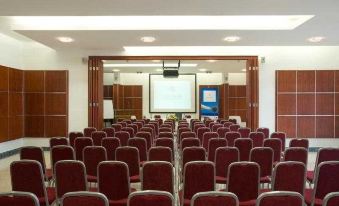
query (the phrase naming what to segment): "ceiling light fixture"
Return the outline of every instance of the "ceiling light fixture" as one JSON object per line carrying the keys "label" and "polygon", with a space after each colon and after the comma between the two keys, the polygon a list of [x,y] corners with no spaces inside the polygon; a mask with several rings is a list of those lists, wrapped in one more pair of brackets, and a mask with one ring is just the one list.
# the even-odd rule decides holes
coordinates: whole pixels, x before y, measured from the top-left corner
{"label": "ceiling light fixture", "polygon": [[113,69],[112,71],[115,72],[119,72],[121,70],[117,69]]}
{"label": "ceiling light fixture", "polygon": [[211,60],[206,60],[207,62],[212,63],[216,62],[218,60],[209,59]]}
{"label": "ceiling light fixture", "polygon": [[246,69],[243,69],[240,71],[245,72],[246,72]]}
{"label": "ceiling light fixture", "polygon": [[141,37],[140,40],[146,43],[151,43],[155,41],[157,39],[155,37],[149,36],[143,36],[145,37]]}
{"label": "ceiling light fixture", "polygon": [[208,70],[205,68],[200,68],[199,71],[206,72]]}
{"label": "ceiling light fixture", "polygon": [[[144,63],[146,64],[138,63],[134,63],[136,64],[131,63],[129,64],[104,64],[104,67],[163,67],[163,64],[152,64]],[[179,66],[184,67],[195,67],[198,65],[196,64],[182,64]],[[178,65],[176,64],[166,64],[166,67],[175,67]]]}
{"label": "ceiling light fixture", "polygon": [[157,69],[154,71],[161,72],[164,70],[162,69]]}
{"label": "ceiling light fixture", "polygon": [[222,40],[229,42],[236,42],[240,40],[241,38],[238,36],[228,36],[226,37]]}
{"label": "ceiling light fixture", "polygon": [[157,62],[155,63],[160,62],[161,62],[161,60],[152,60],[152,62]]}
{"label": "ceiling light fixture", "polygon": [[63,43],[70,43],[74,41],[75,40],[69,37],[57,37],[57,40]]}
{"label": "ceiling light fixture", "polygon": [[318,36],[314,36],[316,37],[311,37],[307,39],[309,42],[314,43],[320,42],[324,40],[325,38],[326,37]]}

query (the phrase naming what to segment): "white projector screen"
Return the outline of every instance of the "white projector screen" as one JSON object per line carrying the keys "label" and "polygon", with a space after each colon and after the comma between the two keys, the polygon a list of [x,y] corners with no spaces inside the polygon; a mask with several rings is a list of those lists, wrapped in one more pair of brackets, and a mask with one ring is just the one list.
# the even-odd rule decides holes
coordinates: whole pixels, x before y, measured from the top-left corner
{"label": "white projector screen", "polygon": [[190,113],[196,113],[196,74],[180,74],[178,78],[164,78],[162,75],[150,74],[150,82],[149,86],[150,96],[150,113],[173,113],[177,112]]}

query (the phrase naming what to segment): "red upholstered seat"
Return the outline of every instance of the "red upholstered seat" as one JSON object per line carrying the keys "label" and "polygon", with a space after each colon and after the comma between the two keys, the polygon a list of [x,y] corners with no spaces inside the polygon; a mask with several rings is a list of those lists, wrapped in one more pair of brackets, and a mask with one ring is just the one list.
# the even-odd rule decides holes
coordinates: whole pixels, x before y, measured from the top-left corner
{"label": "red upholstered seat", "polygon": [[205,205],[212,206],[238,206],[238,198],[233,193],[223,192],[216,192],[212,191],[214,192],[200,192],[196,194],[192,197],[192,206],[207,206]]}
{"label": "red upholstered seat", "polygon": [[103,128],[102,131],[105,132],[107,137],[114,137],[115,135],[115,129],[112,127],[105,127],[107,128]]}
{"label": "red upholstered seat", "polygon": [[276,138],[268,138],[270,139],[265,139],[264,142],[264,147],[268,147],[272,148],[273,152],[273,162],[275,163],[280,162],[281,158],[282,147],[282,143],[280,139]]}
{"label": "red upholstered seat", "polygon": [[150,190],[146,191],[141,191],[132,193],[129,197],[128,201],[128,205],[131,206],[174,206],[174,202],[175,202],[173,197],[170,193],[162,191],[159,191]]}
{"label": "red upholstered seat", "polygon": [[93,144],[93,140],[89,137],[79,137],[75,139],[75,143],[74,148],[75,146],[75,152],[76,160],[84,161],[83,160],[83,149],[87,146],[92,146]]}
{"label": "red upholstered seat", "polygon": [[87,146],[89,147],[85,147],[83,151],[83,155],[84,159],[83,160],[86,168],[87,178],[88,182],[97,182],[97,168],[100,162],[108,160],[107,159],[107,157],[105,148],[101,146]]}
{"label": "red upholstered seat", "polygon": [[159,127],[159,132],[168,132],[172,133],[172,128],[161,127],[160,129]]}
{"label": "red upholstered seat", "polygon": [[215,154],[216,150],[217,149],[221,147],[226,147],[227,145],[227,140],[223,138],[211,138],[210,140],[209,138],[208,149],[208,161],[210,161],[214,162],[215,158]]}
{"label": "red upholstered seat", "polygon": [[140,162],[148,161],[147,160],[147,151],[148,151],[147,147],[147,143],[145,139],[144,138],[140,138],[136,137],[134,138],[130,138],[128,141],[128,146],[135,147],[138,149],[139,153],[139,158]]}
{"label": "red upholstered seat", "polygon": [[224,125],[220,124],[216,123],[218,124],[214,124],[211,129],[213,132],[217,132],[218,129],[224,127],[222,126]]}
{"label": "red upholstered seat", "polygon": [[154,131],[152,127],[149,127],[146,125],[139,130],[141,133],[141,131],[150,133],[151,135],[152,142],[156,139],[155,136],[155,135]]}
{"label": "red upholstered seat", "polygon": [[251,133],[251,129],[247,127],[240,127],[239,129],[238,127],[238,132],[239,132],[242,138],[248,138],[250,133]]}
{"label": "red upholstered seat", "polygon": [[130,138],[134,137],[136,132],[135,132],[133,128],[128,127],[124,127],[120,130],[123,131],[125,131],[129,133],[130,137]]}
{"label": "red upholstered seat", "polygon": [[174,179],[173,166],[169,162],[159,161],[150,161],[152,162],[147,162],[143,165],[142,170],[142,181],[141,186],[142,190],[156,190],[170,192],[168,193],[174,194]]}
{"label": "red upholstered seat", "polygon": [[241,138],[241,136],[239,132],[235,132],[229,131],[231,132],[227,132],[225,135],[226,141],[227,139],[228,146],[233,147],[234,147],[235,140]]}
{"label": "red upholstered seat", "polygon": [[226,184],[227,180],[228,172],[228,168],[231,163],[240,161],[239,160],[239,150],[235,147],[218,147],[220,148],[216,149],[215,157],[216,177],[216,182],[220,184]]}
{"label": "red upholstered seat", "polygon": [[134,135],[139,131],[138,126],[134,124],[128,124],[127,127],[132,128],[134,131]]}
{"label": "red upholstered seat", "polygon": [[197,138],[197,137],[196,133],[195,133],[191,131],[185,131],[187,132],[182,132],[181,135],[179,139],[179,143],[181,143],[183,139],[188,138]]}
{"label": "red upholstered seat", "polygon": [[152,136],[151,132],[139,131],[141,132],[137,132],[135,136],[136,137],[140,138],[144,138],[146,140],[147,146],[147,150],[151,148],[153,144]]}
{"label": "red upholstered seat", "polygon": [[[284,161],[296,161],[301,162],[307,166],[308,155],[308,151],[305,148],[301,147],[289,147],[291,148],[287,148],[284,153]],[[312,175],[313,177],[313,174]]]}
{"label": "red upholstered seat", "polygon": [[257,201],[257,206],[303,206],[304,200],[303,196],[300,194],[296,192],[292,192],[281,191],[277,192],[272,192],[262,193],[259,197]]}
{"label": "red upholstered seat", "polygon": [[207,152],[208,150],[209,144],[209,140],[213,138],[218,138],[218,133],[214,132],[205,132],[203,135],[202,145],[206,150]]}
{"label": "red upholstered seat", "polygon": [[[200,144],[200,140],[198,138],[194,138],[190,137],[191,138],[186,138],[182,139],[180,146],[181,144],[181,150],[183,150],[188,147],[197,147],[201,146]],[[183,133],[181,134],[183,134],[187,133],[185,132]]]}
{"label": "red upholstered seat", "polygon": [[240,125],[232,123],[229,127],[230,131],[237,132],[238,132],[238,130],[240,127]]}
{"label": "red upholstered seat", "polygon": [[251,150],[253,146],[253,142],[252,139],[248,138],[240,138],[235,140],[235,148],[236,146],[239,150],[240,156],[240,161],[249,161],[250,153]]}
{"label": "red upholstered seat", "polygon": [[202,147],[188,147],[184,149],[182,155],[182,168],[184,168],[186,163],[193,161],[205,161],[206,159],[206,150]]}
{"label": "red upholstered seat", "polygon": [[181,135],[184,131],[185,132],[191,132],[192,130],[191,129],[187,127],[182,127],[184,128],[178,128],[178,131],[177,136],[180,141]]}
{"label": "red upholstered seat", "polygon": [[51,150],[51,164],[54,171],[54,167],[56,163],[57,162],[63,160],[75,160],[75,156],[73,147],[69,146],[60,145],[58,146],[54,146]]}
{"label": "red upholstered seat", "polygon": [[263,127],[259,127],[261,128],[257,128],[257,130],[255,131],[264,133],[264,137],[265,139],[269,138],[270,135],[269,128]]}
{"label": "red upholstered seat", "polygon": [[140,178],[139,173],[140,175],[139,167],[140,165],[139,152],[137,148],[128,146],[123,146],[125,147],[121,147],[117,148],[116,153],[116,159],[117,161],[121,161],[126,163],[129,169],[129,172],[130,182],[140,182]]}
{"label": "red upholstered seat", "polygon": [[286,139],[286,133],[282,132],[273,132],[270,137],[271,138],[276,138],[281,140],[281,151],[283,152],[285,151]]}
{"label": "red upholstered seat", "polygon": [[172,151],[169,147],[157,146],[156,147],[152,147],[148,152],[148,161],[165,161],[170,163],[173,164],[173,158]]}
{"label": "red upholstered seat", "polygon": [[253,147],[263,147],[263,143],[265,138],[264,133],[260,132],[252,132],[249,134],[249,138],[252,139],[253,143]]}
{"label": "red upholstered seat", "polygon": [[167,138],[174,139],[174,136],[172,132],[163,132],[159,131],[158,139],[159,138]]}
{"label": "red upholstered seat", "polygon": [[80,192],[73,192],[65,194],[63,198],[62,199],[61,204],[64,206],[108,206],[109,204],[108,199],[103,194],[95,192],[86,192],[82,191]]}
{"label": "red upholstered seat", "polygon": [[[227,120],[223,122],[224,127],[231,129],[230,128],[230,126],[234,124],[234,123]],[[234,131],[237,131],[238,127],[237,129]],[[231,130],[230,129],[230,131],[231,131]]]}
{"label": "red upholstered seat", "polygon": [[105,132],[101,131],[95,131],[93,132],[92,132],[91,136],[93,140],[93,145],[96,146],[101,146],[102,139],[108,136],[107,135]]}
{"label": "red upholstered seat", "polygon": [[294,138],[293,140],[292,138],[289,144],[289,147],[301,147],[306,149],[307,151],[309,147],[309,143],[308,139],[304,138]]}
{"label": "red upholstered seat", "polygon": [[120,124],[112,124],[112,128],[116,131],[115,132],[121,131],[122,127],[122,125]]}
{"label": "red upholstered seat", "polygon": [[326,195],[323,201],[323,206],[335,206],[339,205],[339,192],[331,192],[333,193],[328,193],[330,194]]}
{"label": "red upholstered seat", "polygon": [[107,160],[115,160],[115,152],[118,147],[120,147],[120,140],[118,138],[112,137],[102,138],[102,145],[106,150]]}
{"label": "red upholstered seat", "polygon": [[68,141],[67,138],[61,137],[52,137],[49,142],[50,144],[50,148],[53,148],[54,146],[63,145],[67,146],[68,145]]}
{"label": "red upholstered seat", "polygon": [[130,134],[126,131],[117,131],[119,132],[115,132],[115,137],[119,139],[120,141],[121,146],[127,146],[128,139],[130,138]]}
{"label": "red upholstered seat", "polygon": [[204,133],[212,131],[209,129],[211,128],[206,127],[202,126],[204,127],[200,127],[198,130],[197,128],[197,132],[195,132],[201,143],[203,142],[203,137]]}
{"label": "red upholstered seat", "polygon": [[91,137],[91,134],[96,131],[97,131],[97,129],[93,127],[86,127],[88,128],[84,128],[84,132],[83,132],[85,137]]}
{"label": "red upholstered seat", "polygon": [[257,148],[253,148],[250,153],[250,161],[258,163],[258,164],[260,168],[260,182],[263,183],[269,183],[271,182],[270,179],[272,175],[273,161],[273,151],[271,148],[267,147],[255,147]]}
{"label": "red upholstered seat", "polygon": [[0,193],[0,205],[5,206],[39,206],[39,201],[35,195],[29,192],[10,192],[6,193]]}
{"label": "red upholstered seat", "polygon": [[82,137],[85,135],[81,132],[70,132],[69,135],[69,141],[70,145],[74,148],[75,140],[77,137]]}
{"label": "red upholstered seat", "polygon": [[217,130],[217,132],[219,136],[219,138],[225,138],[225,136],[227,132],[230,132],[229,128],[222,126],[224,127],[219,127]]}

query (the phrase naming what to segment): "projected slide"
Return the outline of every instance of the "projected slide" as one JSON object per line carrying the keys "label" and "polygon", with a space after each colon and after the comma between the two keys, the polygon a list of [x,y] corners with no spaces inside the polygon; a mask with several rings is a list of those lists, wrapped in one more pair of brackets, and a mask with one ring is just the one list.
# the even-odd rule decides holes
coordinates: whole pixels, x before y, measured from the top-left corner
{"label": "projected slide", "polygon": [[150,111],[153,112],[195,112],[195,75],[181,75],[177,78],[165,78],[161,75],[150,75]]}

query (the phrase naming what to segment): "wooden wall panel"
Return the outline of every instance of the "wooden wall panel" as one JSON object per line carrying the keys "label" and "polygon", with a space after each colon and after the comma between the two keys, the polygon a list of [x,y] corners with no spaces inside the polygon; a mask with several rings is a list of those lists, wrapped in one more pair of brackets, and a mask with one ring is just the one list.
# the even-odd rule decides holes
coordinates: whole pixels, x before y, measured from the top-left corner
{"label": "wooden wall panel", "polygon": [[23,106],[24,99],[23,97],[23,93],[17,93],[11,92],[9,95],[9,116],[22,116],[24,115]]}
{"label": "wooden wall panel", "polygon": [[329,71],[317,70],[316,73],[316,91],[319,92],[334,92],[334,90],[335,84],[334,86],[335,71]]}
{"label": "wooden wall panel", "polygon": [[315,120],[315,116],[298,116],[297,119],[297,137],[300,138],[314,138],[315,136],[315,128],[316,124]]}
{"label": "wooden wall panel", "polygon": [[44,93],[26,93],[25,96],[25,115],[44,115],[45,107],[45,97]]}
{"label": "wooden wall panel", "polygon": [[25,78],[24,85],[24,91],[27,92],[44,92],[44,82],[45,84],[44,77],[44,71],[31,71],[27,70],[25,71],[24,72],[24,80]]}
{"label": "wooden wall panel", "polygon": [[0,116],[4,117],[8,117],[8,99],[9,97],[8,92],[0,92]]}
{"label": "wooden wall panel", "polygon": [[316,119],[316,137],[319,138],[333,138],[334,136],[335,131],[334,128],[334,116],[317,116]]}
{"label": "wooden wall panel", "polygon": [[276,75],[277,77],[277,91],[280,92],[295,92],[296,90],[296,72],[294,71],[279,71],[278,75]]}
{"label": "wooden wall panel", "polygon": [[280,116],[277,118],[277,122],[278,122],[276,130],[278,131],[282,131],[286,133],[287,137],[293,138],[296,137],[296,117],[294,116]]}
{"label": "wooden wall panel", "polygon": [[0,66],[0,91],[8,91],[8,68],[3,66]]}
{"label": "wooden wall panel", "polygon": [[335,114],[338,115],[339,115],[339,93],[336,93],[335,96]]}
{"label": "wooden wall panel", "polygon": [[316,97],[316,111],[317,115],[334,115],[334,95],[333,93],[331,94],[317,94]]}
{"label": "wooden wall panel", "polygon": [[3,142],[8,140],[8,117],[6,116],[7,117],[3,116],[0,116],[0,142]]}
{"label": "wooden wall panel", "polygon": [[296,115],[296,95],[294,94],[278,94],[277,110],[277,114],[280,115]]}
{"label": "wooden wall panel", "polygon": [[339,138],[339,116],[336,116],[335,119],[335,138]]}
{"label": "wooden wall panel", "polygon": [[22,70],[14,69],[10,69],[9,72],[9,91],[12,92],[18,92],[22,93],[23,91],[23,72]]}
{"label": "wooden wall panel", "polygon": [[68,88],[67,89],[68,81],[68,72],[66,71],[60,70],[62,71],[46,71],[45,74],[45,92],[67,92]]}
{"label": "wooden wall panel", "polygon": [[48,115],[67,115],[67,94],[59,93],[46,93],[45,97],[46,101],[46,105],[45,114]]}
{"label": "wooden wall panel", "polygon": [[45,133],[46,137],[51,137],[60,136],[65,137],[66,134],[67,136],[67,126],[66,128],[67,122],[67,117],[65,116],[46,116],[45,119]]}
{"label": "wooden wall panel", "polygon": [[297,71],[297,92],[314,92],[315,90],[315,70],[311,70],[313,71]]}
{"label": "wooden wall panel", "polygon": [[9,139],[7,140],[12,140],[24,137],[24,116],[11,116],[13,117],[9,117],[9,135]]}
{"label": "wooden wall panel", "polygon": [[45,137],[44,126],[44,116],[25,116],[25,137]]}
{"label": "wooden wall panel", "polygon": [[339,92],[339,70],[336,70],[335,73],[335,91],[338,92]]}
{"label": "wooden wall panel", "polygon": [[315,95],[313,94],[298,94],[297,97],[297,114],[300,115],[314,115],[315,113]]}

